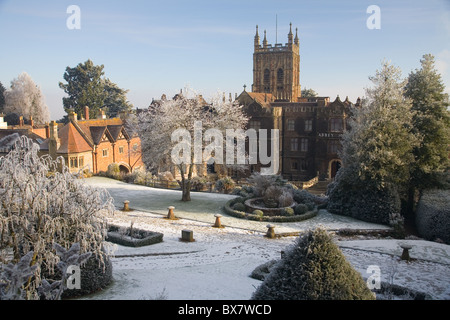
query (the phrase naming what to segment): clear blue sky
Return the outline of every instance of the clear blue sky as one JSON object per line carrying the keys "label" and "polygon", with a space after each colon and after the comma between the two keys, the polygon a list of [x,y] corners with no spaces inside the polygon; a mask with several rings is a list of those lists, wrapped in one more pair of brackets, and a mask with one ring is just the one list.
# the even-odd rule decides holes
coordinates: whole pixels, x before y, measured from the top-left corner
{"label": "clear blue sky", "polygon": [[[158,98],[164,93],[171,96],[187,85],[206,96],[213,94],[218,90],[233,94],[242,92],[244,83],[250,89],[252,82],[252,60],[255,26],[259,24],[260,36],[265,28],[269,43],[275,43],[276,15],[278,19],[278,43],[286,43],[290,21],[299,32],[301,61],[300,80],[302,87],[312,88],[323,96],[349,98],[353,101],[364,94],[364,88],[370,85],[368,78],[379,68],[383,59],[387,59],[402,69],[404,77],[419,66],[422,55],[428,53],[435,55],[439,69],[449,92],[450,84],[450,0],[342,0],[304,0],[174,1],[84,1],[80,0],[62,1],[8,1],[0,0],[0,80],[6,88],[21,72],[26,71],[42,89],[53,119],[60,119],[64,114],[62,103],[63,91],[58,87],[67,66],[74,67],[90,58],[97,65],[104,64],[105,75],[122,88],[129,89],[128,98],[135,107],[147,107],[153,98]],[[370,14],[366,13],[367,6],[375,4],[381,8],[381,30],[370,30],[365,26]],[[66,11],[71,4],[79,6],[81,13],[81,30],[67,29],[66,22],[70,15]]]}

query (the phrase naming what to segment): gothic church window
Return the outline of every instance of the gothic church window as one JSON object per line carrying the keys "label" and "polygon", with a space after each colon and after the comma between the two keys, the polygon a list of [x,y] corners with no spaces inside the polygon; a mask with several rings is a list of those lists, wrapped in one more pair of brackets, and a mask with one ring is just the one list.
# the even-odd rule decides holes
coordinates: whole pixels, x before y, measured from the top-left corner
{"label": "gothic church window", "polygon": [[282,85],[284,81],[284,73],[283,69],[279,68],[281,69],[278,69],[277,74],[277,83]]}
{"label": "gothic church window", "polygon": [[290,143],[291,141],[291,151],[298,151],[298,138],[291,138]]}
{"label": "gothic church window", "polygon": [[330,131],[333,132],[342,132],[343,130],[343,122],[341,118],[334,118],[330,119]]}
{"label": "gothic church window", "polygon": [[264,91],[266,92],[270,92],[270,71],[269,69],[265,69],[264,72],[263,85],[264,83]]}
{"label": "gothic church window", "polygon": [[304,138],[302,138],[301,141],[300,151],[303,152],[307,152],[308,150],[308,139]]}
{"label": "gothic church window", "polygon": [[287,128],[288,131],[294,131],[295,129],[295,120],[293,119],[288,119]]}
{"label": "gothic church window", "polygon": [[312,120],[310,119],[306,120],[305,121],[305,132],[309,132],[312,131]]}

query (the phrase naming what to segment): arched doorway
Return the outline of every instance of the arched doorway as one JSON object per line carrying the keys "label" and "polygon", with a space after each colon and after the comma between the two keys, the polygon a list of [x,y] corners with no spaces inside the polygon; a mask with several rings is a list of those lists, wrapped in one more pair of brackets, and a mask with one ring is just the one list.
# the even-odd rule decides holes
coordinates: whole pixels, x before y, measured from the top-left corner
{"label": "arched doorway", "polygon": [[121,174],[126,174],[130,173],[130,168],[129,170],[128,166],[121,164],[119,164],[119,169]]}
{"label": "arched doorway", "polygon": [[334,179],[338,171],[342,166],[342,161],[337,159],[330,161],[329,168],[329,175],[331,179]]}

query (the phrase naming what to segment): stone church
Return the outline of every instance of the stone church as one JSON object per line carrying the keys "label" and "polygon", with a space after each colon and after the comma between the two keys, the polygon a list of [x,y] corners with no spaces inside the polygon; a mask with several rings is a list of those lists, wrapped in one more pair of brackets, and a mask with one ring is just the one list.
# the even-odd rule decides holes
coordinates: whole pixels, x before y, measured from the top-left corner
{"label": "stone church", "polygon": [[[253,68],[253,83],[250,92],[245,89],[237,98],[250,118],[248,127],[255,129],[279,129],[279,168],[277,174],[281,174],[284,178],[294,181],[305,181],[316,178],[323,180],[334,178],[342,163],[339,157],[338,152],[341,147],[340,139],[347,126],[347,120],[350,114],[350,106],[360,106],[360,99],[354,104],[350,102],[347,97],[343,102],[338,95],[333,102],[329,97],[302,97],[300,81],[300,46],[297,28],[294,36],[291,23],[287,44],[269,44],[267,40],[266,31],[261,46],[258,25],[254,39]],[[263,165],[257,163],[251,167],[251,171],[259,171]]]}

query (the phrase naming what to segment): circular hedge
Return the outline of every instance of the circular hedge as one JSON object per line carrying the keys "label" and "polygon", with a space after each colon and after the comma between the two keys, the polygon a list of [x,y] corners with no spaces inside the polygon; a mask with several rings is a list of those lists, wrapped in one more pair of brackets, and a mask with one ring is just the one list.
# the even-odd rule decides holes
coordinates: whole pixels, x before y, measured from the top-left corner
{"label": "circular hedge", "polygon": [[[251,220],[257,221],[276,222],[297,222],[306,220],[312,218],[316,216],[318,212],[317,207],[301,215],[281,216],[268,216],[240,211],[234,209],[233,207],[235,203],[242,202],[242,198],[238,197],[230,200],[225,204],[224,209],[225,213],[233,217]],[[243,201],[248,200],[247,198]]]}

